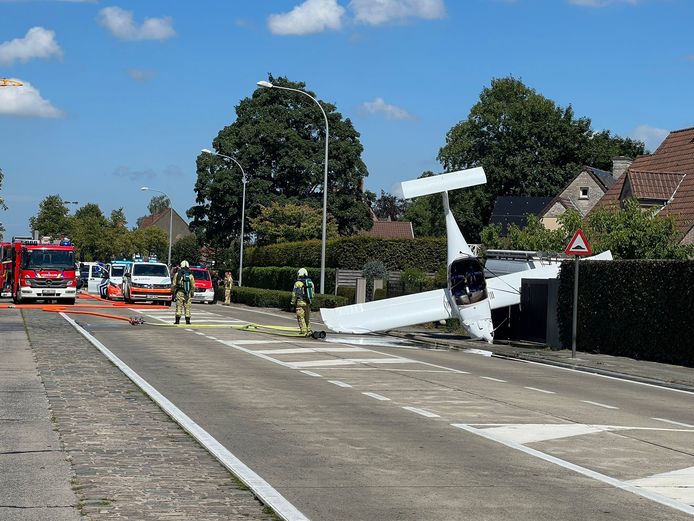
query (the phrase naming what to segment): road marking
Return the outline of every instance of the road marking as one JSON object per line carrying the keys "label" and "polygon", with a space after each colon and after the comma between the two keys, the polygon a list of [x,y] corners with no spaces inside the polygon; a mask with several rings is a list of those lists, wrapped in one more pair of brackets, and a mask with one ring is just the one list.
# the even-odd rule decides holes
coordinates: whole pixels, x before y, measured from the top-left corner
{"label": "road marking", "polygon": [[346,383],[338,380],[328,380],[329,383],[336,385],[340,387],[346,388],[350,388],[353,386],[351,385]]}
{"label": "road marking", "polygon": [[604,408],[611,409],[619,409],[618,407],[591,401],[585,400],[581,400],[582,402]]}
{"label": "road marking", "polygon": [[311,371],[306,370],[302,370],[301,373],[314,377],[318,377],[320,378],[323,376],[319,374]]}
{"label": "road marking", "polygon": [[195,331],[194,333],[197,335],[204,336],[206,336],[205,333]]}
{"label": "road marking", "polygon": [[493,377],[481,376],[480,378],[484,379],[501,383],[507,383],[507,381],[505,380],[494,378]]}
{"label": "road marking", "polygon": [[643,489],[628,482],[625,482],[547,454],[512,441],[506,440],[489,432],[475,428],[467,424],[451,424],[452,426],[514,449],[596,480],[635,494],[650,500],[683,512],[690,514],[694,514],[694,507],[674,500],[666,496]]}
{"label": "road marking", "polygon": [[190,332],[194,332],[193,329],[187,328],[186,328],[183,330]]}
{"label": "road marking", "polygon": [[371,392],[363,392],[361,393],[365,395],[371,397],[380,401],[390,401],[390,398],[385,397],[379,394]]}
{"label": "road marking", "polygon": [[310,348],[306,347],[304,348],[297,348],[261,350],[254,351],[258,353],[275,355],[292,354],[328,353],[362,352],[371,352],[370,350],[354,347],[337,347],[315,348]]}
{"label": "road marking", "polygon": [[647,477],[628,481],[632,484],[644,489],[652,491],[694,506],[694,467],[691,467],[654,475]]}
{"label": "road marking", "polygon": [[300,368],[313,367],[350,365],[371,363],[376,364],[392,364],[415,363],[415,361],[407,359],[387,358],[346,359],[335,358],[337,359],[329,359],[298,362],[293,362],[288,365],[294,368]]}
{"label": "road marking", "polygon": [[144,392],[169,416],[175,421],[223,465],[241,481],[252,490],[255,495],[265,504],[272,508],[284,521],[309,521],[307,517],[302,513],[266,481],[252,470],[200,426],[184,413],[108,349],[103,344],[64,313],[59,314],[67,321],[136,385]]}
{"label": "road marking", "polygon": [[684,423],[676,421],[660,418],[653,418],[651,419],[667,423],[684,427],[694,428],[694,425]]}
{"label": "road marking", "polygon": [[315,344],[315,340],[304,340],[299,338],[296,340],[281,340],[277,339],[263,340],[235,340],[236,345],[256,345],[279,344],[286,343],[291,344],[304,343],[311,344]]}
{"label": "road marking", "polygon": [[555,392],[541,389],[533,387],[523,387],[526,389],[536,391],[541,393],[550,394],[556,394]]}
{"label": "road marking", "polygon": [[403,406],[402,408],[406,410],[410,411],[425,417],[432,418],[436,418],[440,417],[439,415],[423,409],[415,407],[407,406]]}
{"label": "road marking", "polygon": [[463,352],[464,353],[481,355],[487,357],[491,357],[493,354],[493,352],[488,350],[484,350],[473,348],[469,349],[464,349]]}
{"label": "road marking", "polygon": [[206,337],[213,340],[217,340],[217,338],[212,336],[208,336]]}

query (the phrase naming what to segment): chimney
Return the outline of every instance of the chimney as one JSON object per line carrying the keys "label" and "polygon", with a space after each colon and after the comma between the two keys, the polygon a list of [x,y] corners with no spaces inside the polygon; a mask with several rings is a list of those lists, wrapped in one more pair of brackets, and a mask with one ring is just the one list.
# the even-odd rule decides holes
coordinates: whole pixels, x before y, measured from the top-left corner
{"label": "chimney", "polygon": [[633,162],[633,159],[625,156],[619,156],[612,159],[613,166],[612,171],[612,175],[615,180],[619,179],[623,175]]}

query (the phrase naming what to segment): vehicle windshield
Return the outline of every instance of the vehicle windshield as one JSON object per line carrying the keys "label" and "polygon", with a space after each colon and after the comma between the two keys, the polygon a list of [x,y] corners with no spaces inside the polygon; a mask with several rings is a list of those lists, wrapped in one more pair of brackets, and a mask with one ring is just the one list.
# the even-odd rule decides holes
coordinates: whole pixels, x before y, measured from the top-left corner
{"label": "vehicle windshield", "polygon": [[458,305],[466,305],[474,303],[484,299],[487,295],[483,269],[480,262],[477,258],[466,258],[453,261],[449,268],[449,287]]}
{"label": "vehicle windshield", "polygon": [[121,265],[117,265],[119,266],[112,266],[111,269],[111,277],[122,277],[124,272],[125,266]]}
{"label": "vehicle windshield", "polygon": [[192,273],[195,280],[210,280],[210,276],[208,271],[204,270],[191,270],[191,274]]}
{"label": "vehicle windshield", "polygon": [[169,277],[169,274],[167,266],[162,264],[150,264],[145,263],[141,264],[137,264],[133,265],[132,272],[132,276],[144,276],[165,277]]}
{"label": "vehicle windshield", "polygon": [[26,254],[23,261],[23,268],[36,270],[41,269],[70,270],[75,270],[74,252],[67,250],[35,249],[33,250],[26,250]]}

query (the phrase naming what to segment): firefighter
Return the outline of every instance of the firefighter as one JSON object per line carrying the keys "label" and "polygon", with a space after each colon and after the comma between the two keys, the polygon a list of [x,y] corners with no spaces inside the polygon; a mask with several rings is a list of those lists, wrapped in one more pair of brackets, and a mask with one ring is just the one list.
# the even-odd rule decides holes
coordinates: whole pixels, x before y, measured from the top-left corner
{"label": "firefighter", "polygon": [[291,300],[291,304],[296,307],[296,313],[297,319],[301,333],[306,336],[310,335],[311,331],[310,324],[310,311],[311,305],[314,295],[314,286],[305,268],[298,269],[297,280],[294,285]]}
{"label": "firefighter", "polygon": [[195,286],[194,277],[190,271],[188,261],[183,260],[180,264],[180,268],[176,273],[172,282],[173,288],[174,298],[176,302],[175,316],[175,320],[174,324],[179,324],[181,316],[184,312],[186,324],[190,324],[192,301]]}
{"label": "firefighter", "polygon": [[224,289],[225,299],[223,305],[229,306],[231,302],[231,295],[233,284],[233,279],[230,271],[226,271],[224,279]]}

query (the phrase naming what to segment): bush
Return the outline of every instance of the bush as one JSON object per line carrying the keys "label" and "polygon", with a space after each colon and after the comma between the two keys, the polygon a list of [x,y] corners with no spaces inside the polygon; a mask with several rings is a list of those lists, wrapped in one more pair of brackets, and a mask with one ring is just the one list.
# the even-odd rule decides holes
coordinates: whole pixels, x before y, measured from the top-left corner
{"label": "bush", "polygon": [[374,292],[374,301],[379,300],[381,300],[387,298],[387,290],[384,288],[379,288],[381,289],[376,289]]}
{"label": "bush", "polygon": [[[691,313],[694,308],[694,261],[628,260],[607,262],[593,261],[580,263],[577,339],[577,349],[587,351],[694,367],[694,323],[691,319]],[[563,346],[568,349],[571,345],[574,262],[566,262],[561,266],[558,317]]]}
{"label": "bush", "polygon": [[355,303],[356,292],[356,288],[352,287],[340,286],[337,289],[337,295],[348,299],[349,303],[351,304]]}
{"label": "bush", "polygon": [[[290,310],[292,291],[287,291],[273,290],[247,287],[234,287],[232,290],[232,301],[238,303],[256,307],[262,307],[279,308],[285,310]],[[311,306],[312,310],[316,311],[321,308],[332,308],[342,306],[349,304],[348,300],[344,297],[322,294],[316,294]]]}
{"label": "bush", "polygon": [[[290,291],[297,279],[297,268],[293,267],[245,267],[243,271],[243,285],[251,287],[269,289],[277,289]],[[325,293],[334,293],[335,283],[335,269],[330,268],[326,268],[325,279]],[[313,281],[316,291],[320,288],[320,268],[307,268],[310,277]]]}
{"label": "bush", "polygon": [[[436,272],[441,266],[446,264],[447,250],[447,242],[446,237],[387,240],[361,236],[354,236],[327,241],[326,256],[326,267],[359,270],[370,260],[381,260],[388,271],[397,271],[413,267],[429,272]],[[265,246],[247,248],[246,253],[246,263],[250,266],[290,266],[295,267],[320,266],[321,254],[321,240],[290,243],[281,243]]]}

